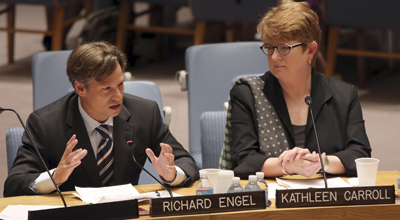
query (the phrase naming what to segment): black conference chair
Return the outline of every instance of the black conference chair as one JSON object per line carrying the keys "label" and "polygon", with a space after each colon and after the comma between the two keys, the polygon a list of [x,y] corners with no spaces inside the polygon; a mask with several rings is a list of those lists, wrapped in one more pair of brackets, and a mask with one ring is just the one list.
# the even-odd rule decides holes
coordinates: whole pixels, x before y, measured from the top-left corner
{"label": "black conference chair", "polygon": [[343,0],[325,0],[325,9],[327,24],[329,28],[327,59],[325,74],[328,76],[332,76],[334,72],[336,56],[339,55],[359,56],[358,63],[358,83],[360,87],[364,87],[366,83],[365,57],[388,58],[393,58],[400,59],[400,53],[384,52],[366,50],[365,39],[363,32],[359,31],[357,34],[356,49],[341,48],[339,45],[341,41],[339,37],[341,29],[346,28],[359,29],[392,29],[396,30],[400,29],[400,14],[397,9],[400,8],[400,1],[394,0],[379,1],[373,0],[353,0],[349,1]]}

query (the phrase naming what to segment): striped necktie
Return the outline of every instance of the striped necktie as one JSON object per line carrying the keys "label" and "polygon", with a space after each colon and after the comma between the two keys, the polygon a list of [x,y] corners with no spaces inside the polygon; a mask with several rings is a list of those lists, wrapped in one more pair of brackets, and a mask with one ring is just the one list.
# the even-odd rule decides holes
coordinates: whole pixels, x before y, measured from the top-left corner
{"label": "striped necktie", "polygon": [[114,163],[113,143],[109,134],[108,127],[108,125],[101,125],[97,127],[96,126],[96,131],[100,133],[100,134],[103,138],[100,143],[97,152],[97,163],[99,170],[99,175],[103,186],[110,186],[113,181],[114,167],[113,163]]}

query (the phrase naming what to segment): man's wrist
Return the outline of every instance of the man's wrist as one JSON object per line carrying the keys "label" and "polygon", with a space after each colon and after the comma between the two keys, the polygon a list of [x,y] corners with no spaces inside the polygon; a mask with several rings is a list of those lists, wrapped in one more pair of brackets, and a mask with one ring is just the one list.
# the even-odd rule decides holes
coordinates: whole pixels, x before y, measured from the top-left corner
{"label": "man's wrist", "polygon": [[[177,186],[179,185],[186,180],[187,177],[185,173],[180,167],[175,165],[176,173],[175,179],[171,182],[173,183],[168,183],[171,181],[165,181],[163,180],[163,182],[171,186]],[[160,176],[162,175],[159,175],[162,180],[163,178]]]}
{"label": "man's wrist", "polygon": [[165,180],[164,177],[163,178],[160,174],[159,176],[162,181],[167,184],[172,184],[176,179],[177,175],[177,171],[175,171],[175,176],[173,180],[169,181]]}
{"label": "man's wrist", "polygon": [[57,177],[54,176],[55,172],[56,174],[56,169],[58,168],[56,168],[51,175],[52,175],[53,181],[54,179],[54,184],[58,186],[56,187],[58,187],[64,183],[66,181],[59,183],[57,183]]}

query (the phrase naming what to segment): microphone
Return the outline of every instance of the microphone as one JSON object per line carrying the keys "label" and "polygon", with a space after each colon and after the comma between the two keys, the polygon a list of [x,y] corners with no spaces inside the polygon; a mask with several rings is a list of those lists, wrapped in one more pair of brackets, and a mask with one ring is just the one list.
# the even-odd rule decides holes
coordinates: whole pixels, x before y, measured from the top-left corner
{"label": "microphone", "polygon": [[310,106],[311,105],[313,100],[312,99],[310,96],[306,96],[305,99],[306,104]]}
{"label": "microphone", "polygon": [[[97,219],[101,220],[118,219],[126,219],[137,218],[139,217],[138,200],[136,199],[105,203],[67,207],[65,200],[59,188],[55,182],[39,151],[34,142],[30,133],[27,129],[20,116],[15,110],[11,109],[4,109],[0,107],[0,114],[4,111],[12,111],[17,115],[20,122],[32,143],[41,161],[45,167],[47,172],[64,204],[64,207],[60,208],[53,208],[49,209],[28,211],[28,220],[40,220],[49,219],[68,220],[73,219],[78,220]],[[114,210],[111,213],[110,210]]]}
{"label": "microphone", "polygon": [[[160,181],[155,177],[146,169],[138,162],[137,161],[135,157],[133,152],[133,148],[131,147],[131,149],[132,157],[137,166],[144,171],[157,182],[169,193],[171,198],[173,197],[173,195],[171,191],[165,184]],[[128,140],[127,143],[129,146],[132,146],[133,142],[132,140]]]}
{"label": "microphone", "polygon": [[28,137],[31,141],[34,148],[40,159],[46,170],[46,171],[50,178],[58,193],[61,198],[65,208],[66,207],[67,207],[65,200],[59,188],[55,182],[55,181],[50,173],[50,172],[43,159],[37,147],[34,142],[30,133],[29,130],[27,130],[25,125],[20,116],[15,110],[11,109],[4,109],[0,107],[0,114],[5,111],[9,111],[14,112],[17,116],[26,133],[27,133]]}
{"label": "microphone", "polygon": [[325,169],[322,158],[321,153],[318,136],[317,135],[316,127],[312,110],[311,106],[313,101],[312,97],[308,96],[305,97],[305,102],[309,107],[310,112],[314,129],[314,133],[316,138],[316,141],[318,149],[321,166],[324,180],[325,186],[325,188],[328,188],[327,182]]}

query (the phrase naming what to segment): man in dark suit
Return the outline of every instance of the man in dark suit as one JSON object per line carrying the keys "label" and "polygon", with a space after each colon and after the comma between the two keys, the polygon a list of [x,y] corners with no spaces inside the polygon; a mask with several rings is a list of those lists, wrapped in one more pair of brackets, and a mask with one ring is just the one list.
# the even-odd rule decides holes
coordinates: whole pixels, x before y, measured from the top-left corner
{"label": "man in dark suit", "polygon": [[[132,158],[132,153],[139,163],[143,165],[148,157],[163,181],[172,186],[186,186],[198,179],[198,169],[193,158],[189,154],[176,140],[162,120],[158,106],[154,101],[145,100],[135,96],[124,94],[124,83],[123,71],[126,65],[126,57],[113,46],[102,42],[84,44],[73,51],[70,56],[67,63],[67,74],[75,90],[51,104],[32,113],[27,120],[27,127],[46,164],[50,169],[56,183],[62,191],[75,190],[74,186],[87,187],[97,187],[130,183],[136,185],[141,171]],[[49,193],[55,190],[33,146],[32,142],[25,133],[22,140],[24,144],[19,150],[13,166],[5,183],[4,196],[11,196]]]}

